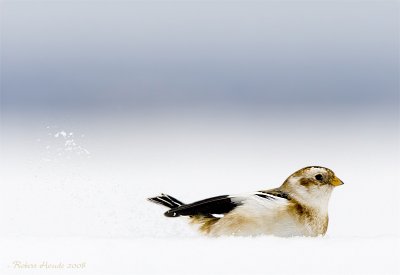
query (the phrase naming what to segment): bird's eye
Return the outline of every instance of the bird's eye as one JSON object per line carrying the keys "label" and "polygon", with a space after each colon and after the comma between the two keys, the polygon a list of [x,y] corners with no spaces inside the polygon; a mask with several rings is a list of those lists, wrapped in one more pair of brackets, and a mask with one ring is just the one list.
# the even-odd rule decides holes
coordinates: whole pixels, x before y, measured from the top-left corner
{"label": "bird's eye", "polygon": [[316,180],[321,181],[323,180],[323,176],[321,174],[317,174],[315,177]]}

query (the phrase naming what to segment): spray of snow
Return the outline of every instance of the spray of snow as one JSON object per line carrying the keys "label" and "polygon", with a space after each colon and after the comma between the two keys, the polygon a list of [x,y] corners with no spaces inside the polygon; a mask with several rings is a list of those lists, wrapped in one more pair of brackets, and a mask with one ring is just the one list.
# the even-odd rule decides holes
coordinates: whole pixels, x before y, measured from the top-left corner
{"label": "spray of snow", "polygon": [[[48,139],[47,137],[45,144],[45,155],[41,160],[48,161],[55,161],[60,158],[64,158],[69,159],[77,157],[77,156],[90,158],[91,154],[87,148],[82,145],[82,142],[85,136],[84,134],[75,135],[74,132],[70,132],[65,130],[57,130],[58,127],[47,126],[46,129],[51,130],[54,128],[55,132],[50,131],[47,135]],[[40,138],[36,141],[41,142],[43,138]]]}

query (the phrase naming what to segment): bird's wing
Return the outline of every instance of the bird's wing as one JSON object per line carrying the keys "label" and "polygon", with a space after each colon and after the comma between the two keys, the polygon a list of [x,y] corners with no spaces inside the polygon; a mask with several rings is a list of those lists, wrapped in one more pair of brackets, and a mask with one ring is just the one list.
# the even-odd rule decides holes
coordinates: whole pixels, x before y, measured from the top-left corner
{"label": "bird's wing", "polygon": [[221,196],[213,197],[177,207],[165,212],[165,215],[169,217],[186,216],[191,216],[198,215],[209,216],[228,213],[238,205],[240,205],[240,201],[233,201],[230,196],[226,195]]}
{"label": "bird's wing", "polygon": [[261,191],[248,194],[236,195],[226,195],[214,197],[199,201],[189,204],[182,205],[165,212],[165,215],[169,217],[186,216],[192,216],[199,215],[213,217],[219,217],[224,214],[228,213],[237,207],[244,204],[248,204],[257,205],[261,208],[273,208],[284,203],[288,201],[288,199],[271,194],[266,191]]}

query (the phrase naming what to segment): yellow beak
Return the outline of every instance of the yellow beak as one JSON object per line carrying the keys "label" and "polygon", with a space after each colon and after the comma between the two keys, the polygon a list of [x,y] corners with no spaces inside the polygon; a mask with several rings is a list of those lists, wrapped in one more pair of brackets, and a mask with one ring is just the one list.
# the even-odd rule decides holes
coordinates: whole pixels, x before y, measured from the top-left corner
{"label": "yellow beak", "polygon": [[331,183],[333,186],[337,186],[345,184],[340,180],[340,179],[335,176]]}

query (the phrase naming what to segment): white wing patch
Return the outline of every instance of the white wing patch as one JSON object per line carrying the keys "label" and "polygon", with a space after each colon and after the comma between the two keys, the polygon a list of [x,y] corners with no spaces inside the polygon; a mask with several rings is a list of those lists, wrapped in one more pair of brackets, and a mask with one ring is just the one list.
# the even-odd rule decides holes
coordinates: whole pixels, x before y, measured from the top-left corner
{"label": "white wing patch", "polygon": [[287,199],[262,192],[254,192],[254,193],[243,195],[236,195],[230,196],[231,200],[235,202],[242,204],[236,208],[243,210],[249,211],[250,216],[252,214],[260,213],[264,214],[267,209],[272,210],[276,209],[277,210],[287,206],[289,201]]}
{"label": "white wing patch", "polygon": [[250,198],[258,203],[263,206],[269,208],[274,208],[278,206],[285,206],[288,204],[288,200],[284,198],[261,192],[255,192]]}
{"label": "white wing patch", "polygon": [[224,214],[211,214],[212,216],[216,218],[220,218],[224,217]]}

